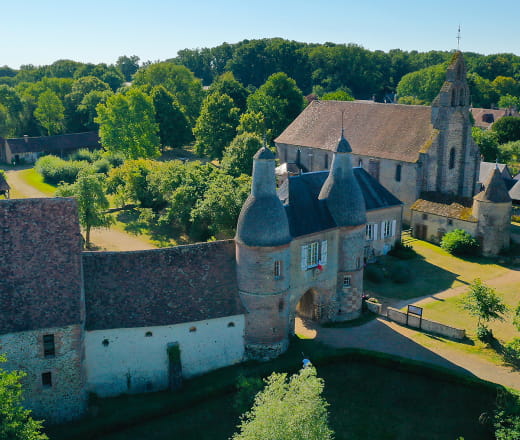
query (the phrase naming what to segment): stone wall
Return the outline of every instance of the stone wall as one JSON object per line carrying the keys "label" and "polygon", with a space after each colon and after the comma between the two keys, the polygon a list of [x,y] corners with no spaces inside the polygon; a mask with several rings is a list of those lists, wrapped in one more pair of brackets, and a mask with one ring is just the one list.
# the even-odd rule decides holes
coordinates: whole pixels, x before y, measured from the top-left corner
{"label": "stone wall", "polygon": [[[367,211],[367,224],[378,224],[377,237],[373,240],[366,240],[365,245],[374,251],[374,256],[385,255],[394,247],[395,243],[401,241],[402,219],[403,206],[396,206],[377,210]],[[390,236],[384,237],[384,227],[383,222],[387,221],[395,222],[394,230],[394,234],[391,233]],[[392,222],[390,226],[392,229]]]}
{"label": "stone wall", "polygon": [[[55,327],[0,335],[0,342],[1,352],[7,356],[8,362],[1,367],[10,370],[21,370],[27,374],[22,381],[24,389],[25,405],[32,410],[35,418],[45,420],[49,423],[60,423],[81,417],[86,410],[87,398],[85,388],[83,332],[81,326],[76,325],[61,327]],[[45,356],[43,349],[43,335],[54,335],[55,347],[55,356]],[[51,373],[51,386],[42,385],[42,373]]]}
{"label": "stone wall", "polygon": [[408,323],[406,313],[394,308],[388,307],[387,310],[387,316],[389,320],[396,322],[402,325],[407,325],[414,328],[419,328],[427,332],[438,334],[450,338],[460,340],[465,338],[465,329],[459,329],[433,321],[425,319],[420,320],[420,317],[409,315],[408,318]]}
{"label": "stone wall", "polygon": [[236,315],[203,321],[166,326],[157,326],[90,331],[86,333],[86,365],[88,389],[103,397],[117,395],[123,393],[133,393],[162,390],[168,387],[169,361],[166,348],[172,343],[178,343],[179,347],[183,376],[187,378],[242,361],[244,356],[244,315]]}
{"label": "stone wall", "polygon": [[430,213],[425,213],[418,211],[412,211],[411,227],[414,228],[418,225],[425,225],[427,228],[426,237],[427,241],[439,244],[443,235],[456,229],[461,229],[466,231],[476,238],[477,234],[477,221],[468,221],[455,218],[450,218]]}

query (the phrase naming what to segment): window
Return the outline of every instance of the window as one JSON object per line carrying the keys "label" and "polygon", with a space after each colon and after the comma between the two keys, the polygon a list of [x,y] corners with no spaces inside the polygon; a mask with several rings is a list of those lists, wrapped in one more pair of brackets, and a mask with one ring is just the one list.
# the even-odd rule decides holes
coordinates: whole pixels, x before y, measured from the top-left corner
{"label": "window", "polygon": [[381,237],[382,239],[392,237],[395,235],[396,227],[396,220],[389,220],[387,221],[383,221],[381,224]]}
{"label": "window", "polygon": [[447,224],[451,226],[452,224],[453,226],[453,220],[452,219],[448,219],[447,222]]}
{"label": "window", "polygon": [[281,262],[282,261],[278,260],[274,262],[274,279],[276,280],[281,278]]}
{"label": "window", "polygon": [[301,266],[302,270],[305,270],[319,266],[327,264],[327,240],[320,241],[322,242],[316,241],[302,246],[301,251]]}
{"label": "window", "polygon": [[380,164],[379,160],[375,159],[369,159],[368,169],[368,173],[377,180],[379,181],[380,165]]}
{"label": "window", "polygon": [[324,157],[324,168],[327,169],[328,169],[328,165],[329,167],[328,162],[329,162],[328,160],[328,156],[327,153]]}
{"label": "window", "polygon": [[402,181],[401,180],[401,176],[402,166],[400,165],[396,165],[395,176],[395,180],[398,182]]}
{"label": "window", "polygon": [[227,326],[228,328],[231,327],[235,327],[235,326],[234,322],[229,322]]}
{"label": "window", "polygon": [[343,287],[350,287],[351,285],[351,276],[349,275],[347,275],[343,277]]}
{"label": "window", "polygon": [[49,334],[47,335],[43,335],[43,349],[44,357],[54,357],[55,355],[55,345],[54,336],[53,334]]}
{"label": "window", "polygon": [[449,169],[453,169],[455,166],[455,149],[453,148],[451,148],[449,156]]}
{"label": "window", "polygon": [[48,388],[48,387],[52,387],[52,376],[51,372],[45,372],[41,374],[42,382],[42,386]]}
{"label": "window", "polygon": [[145,337],[152,337],[153,335],[154,334],[150,331],[149,331],[145,333]]}
{"label": "window", "polygon": [[375,240],[377,237],[377,224],[373,223],[368,223],[366,226],[366,240]]}
{"label": "window", "polygon": [[363,163],[362,159],[359,159],[358,163],[358,167],[362,168],[363,167]]}
{"label": "window", "polygon": [[109,345],[109,340],[107,339],[103,339],[102,344],[105,348],[106,347]]}
{"label": "window", "polygon": [[423,213],[422,216],[422,220],[427,220],[428,219],[428,215]]}

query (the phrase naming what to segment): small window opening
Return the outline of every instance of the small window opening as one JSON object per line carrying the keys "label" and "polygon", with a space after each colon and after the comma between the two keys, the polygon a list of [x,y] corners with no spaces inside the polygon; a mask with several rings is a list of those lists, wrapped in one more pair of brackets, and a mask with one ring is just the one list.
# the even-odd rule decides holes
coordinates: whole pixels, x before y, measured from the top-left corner
{"label": "small window opening", "polygon": [[362,159],[359,159],[358,162],[358,167],[362,167],[361,168],[363,167],[363,163]]}
{"label": "small window opening", "polygon": [[229,322],[227,326],[228,327],[235,327],[235,326],[234,322]]}
{"label": "small window opening", "polygon": [[402,167],[400,164],[396,166],[395,176],[395,180],[398,182],[402,181],[401,180],[401,175]]}
{"label": "small window opening", "polygon": [[428,215],[423,213],[422,215],[422,219],[425,220],[429,219],[428,218]]}
{"label": "small window opening", "polygon": [[50,372],[43,372],[41,376],[42,382],[42,386],[47,388],[52,387],[52,373]]}
{"label": "small window opening", "polygon": [[53,333],[48,335],[43,335],[43,347],[44,357],[51,357],[55,356],[55,342]]}
{"label": "small window opening", "polygon": [[145,337],[152,337],[153,335],[154,334],[150,331],[149,331],[145,333]]}
{"label": "small window opening", "polygon": [[343,287],[350,287],[351,285],[351,276],[344,276],[343,279]]}
{"label": "small window opening", "polygon": [[279,302],[278,307],[278,311],[281,312],[283,311],[284,307],[284,301],[282,298]]}
{"label": "small window opening", "polygon": [[328,164],[328,155],[326,154],[324,158],[324,168],[327,169],[328,169],[329,165]]}
{"label": "small window opening", "polygon": [[449,158],[449,169],[453,169],[455,166],[455,149],[453,148],[451,148]]}
{"label": "small window opening", "polygon": [[274,262],[274,278],[277,279],[281,278],[281,262],[282,261],[278,260]]}
{"label": "small window opening", "polygon": [[197,330],[198,329],[194,326],[193,326],[189,328],[189,332],[196,332]]}
{"label": "small window opening", "polygon": [[451,226],[452,224],[453,226],[453,220],[452,219],[448,219],[447,222],[447,224]]}
{"label": "small window opening", "polygon": [[109,340],[107,339],[103,339],[102,344],[105,348],[106,347],[109,345]]}

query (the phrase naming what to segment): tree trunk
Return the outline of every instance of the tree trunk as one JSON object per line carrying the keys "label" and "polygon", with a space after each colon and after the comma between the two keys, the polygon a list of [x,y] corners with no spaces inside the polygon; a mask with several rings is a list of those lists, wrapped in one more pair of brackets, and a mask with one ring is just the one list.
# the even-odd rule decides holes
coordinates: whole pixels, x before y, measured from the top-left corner
{"label": "tree trunk", "polygon": [[89,249],[90,249],[90,225],[87,225],[86,228],[86,248]]}

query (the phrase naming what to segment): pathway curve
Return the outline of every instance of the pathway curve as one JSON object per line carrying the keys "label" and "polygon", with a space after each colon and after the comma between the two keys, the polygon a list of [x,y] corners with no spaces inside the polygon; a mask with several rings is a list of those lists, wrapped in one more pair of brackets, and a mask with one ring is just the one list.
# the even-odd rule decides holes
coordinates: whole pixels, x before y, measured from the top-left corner
{"label": "pathway curve", "polygon": [[[390,321],[382,316],[357,327],[345,328],[324,328],[313,322],[297,319],[296,324],[296,333],[334,347],[344,347],[361,348],[386,353],[440,366],[461,372],[468,373],[482,379],[520,390],[520,372],[509,367],[495,364],[477,355],[445,346],[440,347],[436,345],[427,348],[417,342],[417,337],[421,334],[433,339],[438,339],[434,336],[426,334]],[[394,300],[391,306],[401,308],[408,304],[421,304],[438,299],[458,295],[467,290],[467,285],[458,287],[425,297],[405,300]],[[520,283],[520,270],[509,270],[509,272],[485,281],[489,284],[495,286],[502,284]]]}
{"label": "pathway curve", "polygon": [[[100,250],[117,251],[128,251],[150,249],[157,248],[145,240],[133,235],[112,228],[110,229],[93,229],[91,232],[91,241],[96,248]],[[26,183],[19,175],[19,170],[8,170],[6,173],[8,184],[20,194],[28,198],[44,198],[48,196],[32,186]]]}

